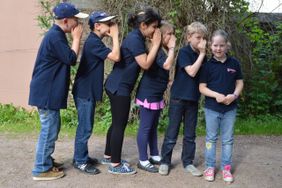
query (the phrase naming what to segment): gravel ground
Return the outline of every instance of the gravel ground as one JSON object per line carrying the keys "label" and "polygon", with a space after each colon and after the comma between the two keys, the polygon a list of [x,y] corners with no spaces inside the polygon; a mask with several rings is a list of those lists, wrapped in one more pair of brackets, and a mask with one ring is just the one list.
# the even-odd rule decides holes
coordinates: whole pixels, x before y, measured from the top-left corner
{"label": "gravel ground", "polygon": [[[185,187],[202,187],[200,188],[211,187],[218,188],[227,186],[223,181],[219,171],[214,182],[207,182],[201,177],[193,177],[184,171],[180,160],[182,144],[182,138],[180,137],[174,151],[172,162],[173,168],[168,176],[162,176],[158,174],[153,174],[137,169],[137,174],[133,175],[113,175],[108,173],[106,165],[98,165],[98,168],[103,172],[97,175],[88,175],[81,173],[72,167],[73,143],[73,139],[67,138],[61,138],[57,141],[54,156],[57,160],[64,162],[64,167],[66,175],[64,178],[54,181],[40,182],[32,180],[31,172],[33,165],[34,155],[37,136],[31,135],[21,135],[13,136],[0,133],[0,164],[1,168],[0,175],[0,187],[6,188],[13,187],[26,187],[30,188],[35,187],[66,187],[71,188],[82,187],[104,187],[111,188],[128,187],[141,188],[170,187],[176,188]],[[233,157],[233,167],[235,182],[227,187],[250,188],[282,188],[282,136],[236,136],[235,141]],[[123,158],[129,161],[135,168],[138,158],[135,137],[126,137],[124,143],[123,154]],[[91,157],[101,158],[103,155],[105,138],[100,136],[93,135],[90,140],[89,147]],[[204,137],[198,137],[196,141],[197,145],[195,164],[200,170],[204,170]],[[220,147],[218,147],[217,157],[220,155]],[[160,138],[158,142],[162,143],[163,138]]]}

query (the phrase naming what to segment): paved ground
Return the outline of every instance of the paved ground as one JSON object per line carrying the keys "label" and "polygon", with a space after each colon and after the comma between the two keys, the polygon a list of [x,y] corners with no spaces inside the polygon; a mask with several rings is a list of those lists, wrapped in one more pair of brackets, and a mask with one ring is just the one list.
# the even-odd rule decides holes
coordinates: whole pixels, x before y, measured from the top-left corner
{"label": "paved ground", "polygon": [[[210,183],[205,181],[202,177],[193,177],[189,174],[185,173],[180,160],[182,143],[180,138],[175,148],[173,155],[173,168],[168,176],[161,176],[158,174],[152,174],[138,170],[137,174],[128,176],[112,175],[108,173],[106,166],[101,165],[97,166],[102,170],[101,174],[93,176],[81,173],[75,169],[71,165],[73,150],[73,140],[68,138],[62,138],[58,140],[54,157],[65,163],[65,170],[66,176],[58,180],[47,182],[37,182],[32,180],[31,175],[31,170],[33,165],[35,144],[37,139],[35,135],[16,136],[12,136],[0,133],[0,187],[6,188],[15,187],[63,187],[74,188],[78,187],[82,188],[87,187],[104,187],[111,188],[128,187],[141,188],[170,187],[176,188],[185,187],[202,187],[200,188],[211,187],[218,188],[227,186],[222,179],[220,173],[217,174],[215,182]],[[235,182],[227,187],[250,188],[282,188],[282,136],[236,136],[235,139],[234,153],[233,157]],[[137,155],[136,143],[135,138],[130,137],[125,139],[123,154],[123,158],[128,160],[132,165],[136,167]],[[104,137],[98,137],[92,136],[90,143],[90,155],[101,158],[104,150]],[[199,169],[204,170],[203,158],[204,142],[204,136],[197,138],[197,150],[195,164],[198,165]],[[162,137],[159,141],[162,142]]]}

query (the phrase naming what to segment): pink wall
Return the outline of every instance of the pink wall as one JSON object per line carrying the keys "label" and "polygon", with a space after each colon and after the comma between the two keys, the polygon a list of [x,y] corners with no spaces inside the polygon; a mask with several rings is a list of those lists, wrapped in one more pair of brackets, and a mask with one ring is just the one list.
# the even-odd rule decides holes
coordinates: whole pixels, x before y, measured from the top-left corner
{"label": "pink wall", "polygon": [[27,108],[29,108],[27,103],[29,91],[29,84],[36,55],[41,39],[40,33],[42,32],[37,25],[36,17],[37,17],[39,10],[37,0],[30,0],[28,1],[6,1],[0,5],[0,21],[1,25],[0,32],[0,97],[0,103],[4,104],[8,104],[12,103],[16,106],[21,106]]}

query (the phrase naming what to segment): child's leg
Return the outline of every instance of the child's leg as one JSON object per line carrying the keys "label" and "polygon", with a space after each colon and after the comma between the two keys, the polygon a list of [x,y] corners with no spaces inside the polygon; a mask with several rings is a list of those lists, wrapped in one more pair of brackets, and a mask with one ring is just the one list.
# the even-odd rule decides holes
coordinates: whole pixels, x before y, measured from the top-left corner
{"label": "child's leg", "polygon": [[49,170],[53,167],[53,164],[51,156],[54,151],[55,147],[55,141],[57,140],[60,129],[61,124],[60,123],[60,111],[58,110],[52,110],[38,109],[38,110],[41,126],[40,134],[38,140],[36,151],[35,165],[33,171],[32,170],[33,175],[37,175],[43,172],[45,172]]}
{"label": "child's leg", "polygon": [[218,138],[218,134],[220,122],[220,113],[217,112],[209,109],[204,108],[205,112],[206,130],[206,136],[205,155],[205,159],[206,167],[215,167],[216,161],[216,142]]}
{"label": "child's leg", "polygon": [[[111,106],[112,118],[112,122],[110,139],[109,142],[111,143],[106,145],[106,151],[110,150],[111,162],[114,163],[120,163],[121,159],[121,154],[124,136],[124,132],[127,124],[129,114],[130,106],[130,101],[131,101],[129,96],[120,96],[114,95],[109,93],[110,100]],[[108,155],[106,152],[104,154]]]}
{"label": "child's leg", "polygon": [[185,167],[188,165],[192,164],[195,156],[196,144],[195,145],[196,131],[197,120],[198,108],[198,102],[194,102],[190,101],[185,105],[186,107],[184,119],[184,136],[183,141],[182,158],[183,166]]}
{"label": "child's leg", "polygon": [[184,101],[171,99],[169,107],[169,123],[168,127],[166,131],[165,137],[163,142],[161,154],[162,158],[161,163],[164,164],[170,165],[171,163],[172,152],[177,140],[178,135],[181,121],[182,121],[182,119],[184,111],[184,106],[183,102]]}
{"label": "child's leg", "polygon": [[158,138],[157,131],[159,120],[159,118],[161,110],[155,110],[151,113],[153,113],[153,118],[152,127],[150,131],[149,140],[150,155],[153,156],[157,156],[159,155],[158,146]]}
{"label": "child's leg", "polygon": [[147,149],[149,141],[150,133],[154,123],[154,111],[149,109],[143,108],[145,107],[140,107],[140,122],[137,137],[137,142],[139,154],[139,159],[140,161],[144,161],[148,160],[148,156]]}
{"label": "child's leg", "polygon": [[227,165],[231,165],[232,161],[233,142],[234,138],[233,139],[234,129],[234,125],[236,117],[236,109],[224,113],[224,114],[220,123],[220,127],[222,143],[221,162],[221,169],[222,169]]}
{"label": "child's leg", "polygon": [[88,157],[88,141],[92,133],[94,121],[95,105],[95,101],[86,99],[76,98],[75,97],[75,102],[77,110],[78,116],[78,126],[76,132],[75,142],[74,153],[74,162],[77,164],[83,164],[87,163]]}

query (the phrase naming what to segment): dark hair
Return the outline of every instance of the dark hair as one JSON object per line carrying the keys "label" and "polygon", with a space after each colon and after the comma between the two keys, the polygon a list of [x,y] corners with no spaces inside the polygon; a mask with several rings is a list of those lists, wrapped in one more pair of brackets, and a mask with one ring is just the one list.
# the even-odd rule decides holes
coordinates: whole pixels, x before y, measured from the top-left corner
{"label": "dark hair", "polygon": [[138,28],[143,21],[146,25],[149,25],[154,22],[157,21],[158,23],[158,25],[160,25],[161,19],[161,17],[157,11],[156,11],[152,8],[147,8],[143,11],[138,12],[140,13],[130,13],[128,16],[128,24],[129,26],[134,28]]}

